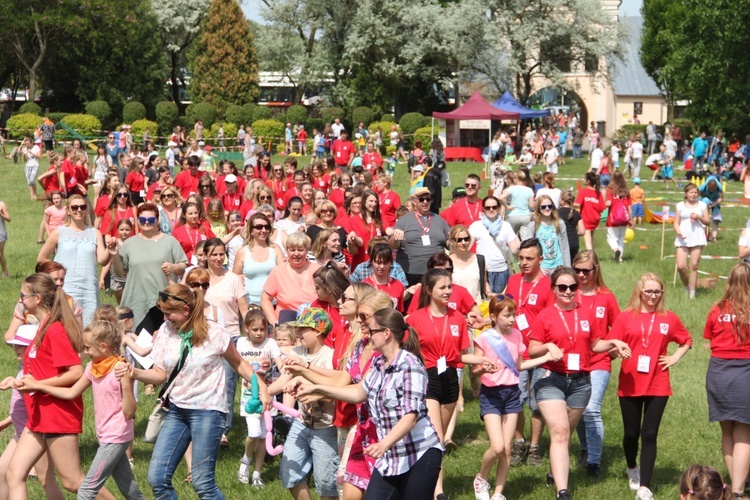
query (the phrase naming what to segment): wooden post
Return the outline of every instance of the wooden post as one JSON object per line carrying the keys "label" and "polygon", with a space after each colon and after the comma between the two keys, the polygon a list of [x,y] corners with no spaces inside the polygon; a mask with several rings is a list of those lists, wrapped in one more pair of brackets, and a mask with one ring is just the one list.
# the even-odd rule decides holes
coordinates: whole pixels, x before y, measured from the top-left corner
{"label": "wooden post", "polygon": [[665,235],[666,221],[668,217],[669,213],[669,205],[662,206],[662,226],[661,243],[661,247],[660,260],[664,260],[664,253]]}

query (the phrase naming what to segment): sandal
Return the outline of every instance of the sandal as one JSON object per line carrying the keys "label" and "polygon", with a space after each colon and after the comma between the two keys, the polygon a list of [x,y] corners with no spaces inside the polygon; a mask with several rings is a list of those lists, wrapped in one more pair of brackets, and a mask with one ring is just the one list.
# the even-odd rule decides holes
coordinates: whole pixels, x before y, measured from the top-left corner
{"label": "sandal", "polygon": [[188,474],[183,481],[185,483],[192,483],[192,473],[188,473]]}
{"label": "sandal", "polygon": [[46,242],[43,240],[39,240],[38,239],[37,244],[42,245]]}
{"label": "sandal", "polygon": [[445,442],[444,446],[446,450],[446,455],[450,455],[451,453],[457,449],[457,445],[451,440],[449,440]]}

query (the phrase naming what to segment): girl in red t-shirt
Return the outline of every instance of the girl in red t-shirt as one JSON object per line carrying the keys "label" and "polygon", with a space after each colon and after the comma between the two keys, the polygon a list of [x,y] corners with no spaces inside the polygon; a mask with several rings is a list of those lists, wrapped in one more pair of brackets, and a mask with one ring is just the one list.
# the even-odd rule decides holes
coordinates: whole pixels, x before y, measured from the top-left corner
{"label": "girl in red t-shirt", "polygon": [[400,281],[390,276],[393,263],[393,255],[391,247],[386,243],[377,243],[373,248],[370,260],[373,270],[373,275],[362,281],[371,285],[375,288],[388,294],[392,301],[394,308],[400,312],[404,313],[404,297],[405,287]]}
{"label": "girl in red t-shirt", "polygon": [[[624,429],[623,446],[625,454],[630,488],[638,491],[637,498],[653,498],[649,488],[656,459],[658,430],[669,397],[672,393],[668,368],[676,364],[691,348],[692,338],[678,316],[665,308],[663,280],[655,273],[645,273],[638,280],[627,307],[616,320],[607,338],[626,341],[632,350],[632,357],[622,361],[618,389]],[[673,355],[667,355],[668,344],[673,342],[680,345]],[[636,463],[640,436],[641,464],[639,469]]]}
{"label": "girl in red t-shirt", "polygon": [[207,229],[201,220],[200,213],[200,208],[201,204],[194,202],[187,202],[182,209],[181,225],[173,230],[172,235],[180,244],[185,253],[188,260],[192,265],[197,265],[197,260],[193,261],[194,252],[196,252],[198,243],[216,237],[210,228],[210,225]]}
{"label": "girl in red t-shirt", "polygon": [[[353,197],[348,212],[350,216],[349,221],[350,231],[348,241],[350,251],[352,248],[352,242],[358,249],[353,257],[352,269],[357,268],[355,267],[368,259],[366,252],[369,241],[374,237],[383,235],[382,224],[380,217],[379,201],[376,193],[371,190],[366,190],[361,197]],[[358,205],[355,200],[361,200]]]}
{"label": "girl in red t-shirt", "polygon": [[722,434],[722,447],[727,469],[731,479],[732,492],[736,496],[744,492],[748,471],[743,465],[750,461],[750,453],[742,436],[747,436],[750,431],[750,415],[747,411],[750,400],[743,384],[737,382],[750,380],[750,330],[748,324],[750,320],[750,266],[745,263],[738,263],[732,269],[728,277],[727,286],[722,298],[712,308],[705,323],[704,338],[710,340],[711,354],[706,377],[706,384],[710,422],[720,422]]}
{"label": "girl in red t-shirt", "polygon": [[534,386],[537,404],[551,435],[550,456],[550,468],[558,493],[557,498],[569,499],[568,485],[569,465],[569,444],[571,432],[577,425],[589,401],[591,393],[590,369],[590,357],[592,352],[606,352],[615,348],[621,357],[630,357],[630,349],[625,342],[618,340],[602,340],[603,334],[598,328],[594,313],[577,303],[575,299],[579,285],[577,276],[571,268],[562,267],[555,270],[550,278],[555,296],[555,302],[543,310],[535,319],[529,339],[529,353],[532,358],[550,354],[552,361],[544,364],[548,374],[537,381]]}
{"label": "girl in red t-shirt", "polygon": [[45,173],[38,176],[37,180],[40,184],[48,197],[54,191],[62,191],[61,186],[65,182],[61,182],[62,178],[61,165],[62,167],[62,156],[55,152],[50,152],[49,157],[50,165],[48,169]]}
{"label": "girl in red t-shirt", "polygon": [[118,235],[117,230],[119,223],[122,219],[129,219],[133,225],[134,230],[130,235],[137,234],[140,230],[137,221],[137,211],[131,199],[129,190],[126,185],[119,184],[115,191],[106,211],[102,217],[99,227],[100,231],[107,241],[111,238],[116,238]]}
{"label": "girl in red t-shirt", "polygon": [[631,197],[623,174],[617,169],[613,174],[611,183],[606,191],[606,206],[609,210],[606,222],[607,232],[607,243],[614,253],[614,258],[616,262],[622,262],[624,251],[624,240],[628,227],[633,227],[633,220],[631,208]]}
{"label": "girl in red t-shirt", "polygon": [[599,179],[597,174],[592,172],[587,172],[585,176],[586,187],[580,191],[575,201],[575,208],[580,210],[582,220],[584,224],[584,241],[586,249],[590,250],[594,250],[594,232],[599,224],[601,215],[605,208],[605,203],[600,191]]}
{"label": "girl in red t-shirt", "polygon": [[139,157],[135,157],[131,161],[130,169],[126,177],[125,183],[130,191],[130,195],[134,205],[138,205],[144,201],[145,197],[145,177],[143,171],[143,159]]}
{"label": "girl in red t-shirt", "polygon": [[[47,451],[63,486],[71,492],[76,492],[85,477],[80,467],[78,436],[82,431],[83,413],[83,402],[80,396],[69,399],[62,399],[37,391],[26,391],[23,378],[12,383],[23,394],[29,418],[26,431],[21,434],[7,474],[11,497],[27,497],[27,477],[33,466]],[[57,287],[49,275],[38,273],[27,277],[21,287],[20,300],[27,311],[39,319],[40,327],[35,340],[27,347],[23,362],[24,375],[43,383],[53,384],[59,387],[71,387],[80,379],[84,371],[78,354],[83,350],[81,327],[75,319],[62,289]]]}

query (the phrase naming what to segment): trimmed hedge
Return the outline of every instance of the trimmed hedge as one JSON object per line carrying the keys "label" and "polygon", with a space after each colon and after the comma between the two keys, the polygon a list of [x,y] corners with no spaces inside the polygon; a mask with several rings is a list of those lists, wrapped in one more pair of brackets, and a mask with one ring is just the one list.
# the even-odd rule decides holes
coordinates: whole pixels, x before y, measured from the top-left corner
{"label": "trimmed hedge", "polygon": [[132,101],[125,104],[123,108],[123,123],[127,124],[131,124],[136,121],[146,118],[146,110],[145,106],[141,103],[137,101]]}
{"label": "trimmed hedge", "polygon": [[81,135],[88,137],[98,136],[102,127],[100,120],[96,116],[85,114],[72,114],[65,117],[62,123],[64,123]]}
{"label": "trimmed hedge", "polygon": [[286,121],[293,123],[291,124],[301,123],[307,125],[306,121],[308,116],[307,108],[301,105],[291,105],[286,111]]}
{"label": "trimmed hedge", "polygon": [[255,119],[255,113],[257,108],[258,108],[257,104],[253,103],[248,103],[242,106],[243,113],[241,121],[235,122],[238,126],[241,124],[246,126],[251,124]]}
{"label": "trimmed hedge", "polygon": [[384,122],[396,122],[396,120],[395,115],[391,114],[385,114],[381,117],[381,121]]}
{"label": "trimmed hedge", "polygon": [[19,111],[21,113],[27,113],[36,115],[41,116],[42,114],[42,110],[40,106],[33,102],[27,102],[20,106]]}
{"label": "trimmed hedge", "polygon": [[58,123],[71,113],[59,112],[55,112],[53,113],[47,113],[47,115],[52,122],[56,124]]}
{"label": "trimmed hedge", "polygon": [[333,123],[336,118],[338,118],[344,121],[346,117],[344,110],[340,108],[336,107],[328,107],[330,108],[325,108],[321,110],[321,115],[325,123]]}
{"label": "trimmed hedge", "polygon": [[414,141],[421,140],[424,151],[429,151],[432,140],[432,128],[433,127],[429,126],[418,128],[414,133]]}
{"label": "trimmed hedge", "polygon": [[245,116],[245,112],[243,107],[235,104],[230,104],[225,111],[224,117],[227,122],[235,124],[246,123],[244,120]]}
{"label": "trimmed hedge", "polygon": [[43,118],[38,115],[30,113],[19,113],[13,115],[7,120],[6,127],[9,137],[15,139],[20,139],[26,134],[32,135],[35,130],[41,125]]}
{"label": "trimmed hedge", "polygon": [[217,109],[213,104],[203,102],[205,103],[195,103],[188,106],[186,110],[186,119],[188,124],[188,128],[192,128],[195,123],[198,119],[202,120],[204,128],[209,129],[217,120],[218,114]]}
{"label": "trimmed hedge", "polygon": [[392,125],[398,126],[398,124],[394,122],[372,122],[368,127],[368,131],[373,135],[379,126],[382,130],[383,136],[383,143],[387,145],[390,144],[390,134]]}
{"label": "trimmed hedge", "polygon": [[170,136],[175,127],[179,121],[179,109],[176,103],[169,101],[162,101],[157,104],[155,109],[157,122],[159,125],[159,134],[166,137]]}
{"label": "trimmed hedge", "polygon": [[276,120],[266,119],[261,119],[252,123],[253,135],[256,139],[261,138],[265,140],[271,139],[272,140],[283,140],[285,124]]}
{"label": "trimmed hedge", "polygon": [[[238,126],[232,123],[225,122],[223,125],[225,141],[225,147],[236,144],[236,135],[237,137]],[[212,139],[218,136],[219,123],[215,123],[211,126],[209,135]],[[205,141],[213,146],[218,147],[218,140],[212,140]]]}
{"label": "trimmed hedge", "polygon": [[85,108],[86,114],[92,115],[99,119],[102,124],[108,124],[112,114],[110,105],[105,101],[91,101],[86,104]]}
{"label": "trimmed hedge", "polygon": [[134,141],[140,143],[144,132],[148,127],[152,142],[158,131],[158,126],[157,122],[151,121],[147,119],[143,119],[141,120],[137,120],[131,124],[132,128],[131,133],[134,139]]}
{"label": "trimmed hedge", "polygon": [[252,117],[253,122],[260,120],[269,120],[273,119],[273,112],[269,107],[265,106],[255,106]]}
{"label": "trimmed hedge", "polygon": [[363,122],[366,126],[372,122],[375,118],[375,111],[368,107],[363,106],[354,108],[352,115],[352,123],[353,127],[357,126],[359,122]]}

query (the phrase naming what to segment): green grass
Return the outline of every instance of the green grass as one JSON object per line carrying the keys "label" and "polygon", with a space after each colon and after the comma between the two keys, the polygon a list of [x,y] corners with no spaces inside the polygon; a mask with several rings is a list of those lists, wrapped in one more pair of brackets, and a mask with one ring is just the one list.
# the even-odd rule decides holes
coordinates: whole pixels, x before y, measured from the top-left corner
{"label": "green grass", "polygon": [[[615,266],[605,240],[605,229],[596,232],[596,246],[600,253],[605,281],[618,298],[621,308],[626,304],[637,276],[646,271],[656,272],[668,282],[666,298],[668,307],[679,314],[694,337],[694,348],[672,371],[673,396],[667,407],[659,436],[659,451],[652,489],[658,498],[676,498],[678,481],[682,471],[693,462],[709,463],[724,473],[721,453],[719,426],[708,423],[704,378],[710,353],[701,334],[710,305],[719,297],[724,285],[722,280],[714,290],[699,290],[695,301],[688,301],[681,285],[671,287],[675,259],[659,260],[661,234],[653,224],[648,231],[637,231],[635,241],[626,246],[625,262]],[[5,325],[9,322],[23,278],[32,272],[39,247],[35,242],[43,207],[40,202],[29,202],[22,167],[2,158],[0,172],[6,186],[0,189],[0,198],[7,203],[12,217],[6,251],[11,277],[0,281],[0,317]],[[628,490],[621,441],[622,427],[616,392],[618,368],[615,362],[612,379],[605,398],[603,412],[606,429],[602,480],[595,482],[587,481],[585,471],[572,469],[570,487],[576,499],[633,498],[633,493]],[[486,431],[478,416],[478,403],[466,392],[466,411],[460,415],[454,440],[459,444],[458,450],[444,460],[446,492],[451,499],[473,499],[472,481],[487,445]],[[249,495],[272,499],[290,498],[278,481],[279,459],[268,462],[262,474],[266,487],[262,494],[237,481],[236,472],[244,447],[245,423],[236,416],[230,439],[232,447],[220,450],[217,471],[218,484],[228,498],[239,498]],[[525,466],[511,469],[505,491],[507,498],[546,499],[554,497],[553,489],[544,485],[548,462],[542,467],[534,468]],[[86,420],[80,445],[83,467],[87,468],[97,448],[90,395],[86,394]],[[151,496],[146,477],[152,447],[137,440],[135,445],[136,477],[147,498]],[[711,255],[736,255],[738,231],[724,231],[719,234],[719,242],[710,244],[703,253]],[[142,437],[148,415],[155,404],[155,396],[140,396],[135,435]],[[466,173],[481,173],[481,164],[449,164],[453,185],[462,185]],[[725,207],[723,227],[737,228],[745,226],[746,209]],[[682,199],[681,194],[663,192],[663,185],[644,181],[647,198],[663,198],[673,204]],[[16,375],[16,366],[12,349],[0,349],[1,376]],[[561,167],[560,178],[580,178],[587,167],[585,160],[578,160]],[[181,482],[187,472],[182,464],[175,475],[176,490],[179,498],[197,498],[190,487]],[[734,261],[702,261],[700,269],[726,275]],[[404,164],[396,174],[395,188],[404,198],[409,186]],[[667,254],[672,253],[674,232],[667,226],[665,249]],[[30,482],[30,498],[43,498],[43,492],[36,482]],[[0,398],[0,416],[6,416],[9,393],[1,393]],[[729,184],[727,198],[740,198],[741,185]],[[11,429],[0,434],[0,444],[4,445],[11,436]],[[452,187],[443,190],[444,207],[448,205]],[[571,448],[574,463],[579,450],[575,436]],[[559,188],[575,185],[575,181],[559,181]],[[113,493],[117,491],[111,479],[107,485]],[[542,448],[549,446],[546,434]],[[486,180],[481,192],[486,193]],[[640,244],[649,247],[641,251]]]}

